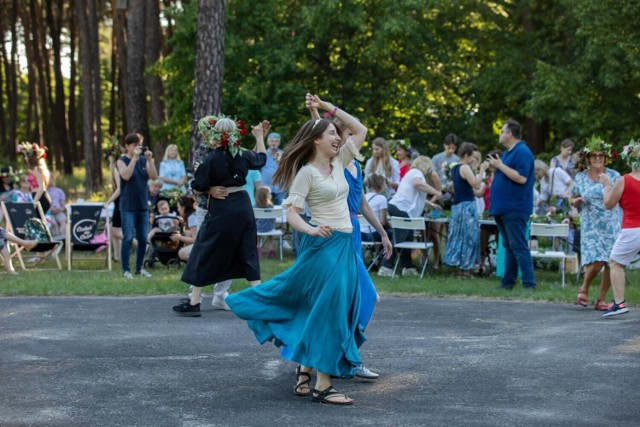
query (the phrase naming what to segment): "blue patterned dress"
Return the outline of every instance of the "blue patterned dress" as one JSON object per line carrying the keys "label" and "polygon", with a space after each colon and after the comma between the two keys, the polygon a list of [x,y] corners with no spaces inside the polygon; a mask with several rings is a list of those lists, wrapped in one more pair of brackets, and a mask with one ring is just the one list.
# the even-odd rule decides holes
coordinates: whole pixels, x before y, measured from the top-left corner
{"label": "blue patterned dress", "polygon": [[360,315],[360,326],[365,329],[371,318],[376,304],[377,296],[377,292],[365,266],[362,254],[361,236],[358,215],[360,211],[360,205],[362,197],[362,173],[360,165],[357,161],[352,161],[357,170],[357,175],[355,178],[346,167],[344,170],[345,177],[349,185],[349,191],[347,199],[353,231],[354,248],[357,256],[358,280],[360,287],[361,296]]}
{"label": "blue patterned dress", "polygon": [[[457,267],[461,270],[472,270],[477,261],[479,253],[479,245],[480,229],[478,213],[472,187],[460,174],[460,164],[453,168],[451,173],[454,186],[454,199],[451,211],[447,244],[445,252],[444,263],[450,266]],[[463,193],[466,195],[459,201]]]}
{"label": "blue patterned dress", "polygon": [[[608,261],[611,250],[621,228],[622,212],[619,206],[609,211],[604,207],[603,196],[603,185],[598,181],[591,180],[588,175],[588,171],[582,171],[575,176],[573,191],[573,196],[581,196],[586,202],[580,207],[580,247],[581,265],[588,265],[598,261]],[[606,168],[605,172],[611,181],[612,187],[621,175],[612,169]]]}

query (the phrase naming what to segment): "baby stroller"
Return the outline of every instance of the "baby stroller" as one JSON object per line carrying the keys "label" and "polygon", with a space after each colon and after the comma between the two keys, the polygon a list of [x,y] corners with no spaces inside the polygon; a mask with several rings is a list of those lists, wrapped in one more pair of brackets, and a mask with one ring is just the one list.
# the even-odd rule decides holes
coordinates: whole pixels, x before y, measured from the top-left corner
{"label": "baby stroller", "polygon": [[157,261],[168,267],[179,267],[181,262],[178,253],[182,246],[182,242],[175,242],[171,240],[171,236],[175,234],[181,234],[183,230],[183,222],[181,218],[172,215],[166,216],[156,216],[153,223],[153,227],[158,229],[151,238],[147,254],[144,263],[145,268],[152,269]]}

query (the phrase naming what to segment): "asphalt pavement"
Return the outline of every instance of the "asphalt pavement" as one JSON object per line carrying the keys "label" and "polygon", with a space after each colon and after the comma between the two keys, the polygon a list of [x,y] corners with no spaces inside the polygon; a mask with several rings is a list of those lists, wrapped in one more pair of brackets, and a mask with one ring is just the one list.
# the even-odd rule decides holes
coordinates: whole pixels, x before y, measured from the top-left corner
{"label": "asphalt pavement", "polygon": [[334,386],[356,400],[354,406],[346,407],[319,404],[292,394],[295,364],[281,360],[278,351],[270,342],[260,347],[245,323],[229,312],[213,310],[207,297],[200,318],[180,318],[170,312],[178,296],[155,297],[28,297],[0,298],[0,426],[296,426],[300,425],[369,426],[565,426],[640,425],[640,309],[634,308],[627,314],[604,320],[597,311],[572,305],[522,302],[385,296],[375,313],[361,352],[367,366],[380,374],[379,380],[334,380]]}

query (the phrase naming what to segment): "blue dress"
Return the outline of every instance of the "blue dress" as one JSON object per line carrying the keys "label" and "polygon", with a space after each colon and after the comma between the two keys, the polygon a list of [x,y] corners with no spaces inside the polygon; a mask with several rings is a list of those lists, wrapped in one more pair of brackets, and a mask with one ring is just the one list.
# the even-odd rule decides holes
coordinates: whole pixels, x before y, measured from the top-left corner
{"label": "blue dress", "polygon": [[363,330],[366,328],[372,316],[377,300],[377,292],[367,270],[362,256],[360,227],[358,217],[362,195],[362,173],[360,165],[357,161],[354,161],[357,171],[357,175],[355,178],[346,167],[344,170],[345,177],[349,185],[349,191],[347,199],[353,230],[353,234],[354,247],[357,257],[358,279],[361,294],[360,317],[360,324]]}
{"label": "blue dress", "polygon": [[[618,205],[609,211],[603,206],[604,186],[598,181],[594,181],[589,178],[588,171],[576,173],[574,186],[572,190],[573,194],[581,196],[585,201],[581,208],[580,215],[580,251],[581,265],[587,265],[599,261],[608,262],[610,253],[621,228],[622,212]],[[604,171],[611,181],[612,187],[620,177],[620,173],[608,168]]]}
{"label": "blue dress", "polygon": [[[358,284],[358,271],[352,233],[334,230],[328,239],[302,234],[297,259],[291,267],[270,280],[259,285],[228,296],[225,301],[236,315],[245,320],[253,331],[259,343],[272,342],[278,347],[285,346],[284,358],[337,377],[353,377],[355,369],[362,364],[358,348],[366,339],[359,325],[360,313],[360,288]],[[330,179],[323,178],[324,182],[335,186],[336,191],[324,192],[316,182],[310,183],[309,195],[313,194],[318,204],[330,201],[347,206],[348,185],[343,172],[345,162],[336,159]],[[290,199],[295,185],[290,190]]]}

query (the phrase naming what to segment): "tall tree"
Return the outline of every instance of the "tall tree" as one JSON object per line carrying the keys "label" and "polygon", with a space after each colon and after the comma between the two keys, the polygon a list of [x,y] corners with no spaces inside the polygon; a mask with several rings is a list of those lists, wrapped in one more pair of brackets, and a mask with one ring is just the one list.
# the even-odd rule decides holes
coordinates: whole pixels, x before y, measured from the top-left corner
{"label": "tall tree", "polygon": [[55,105],[53,109],[53,119],[55,123],[54,130],[57,143],[55,145],[60,148],[56,153],[56,160],[59,167],[62,162],[64,174],[70,176],[73,172],[73,166],[67,128],[66,107],[64,87],[64,80],[62,72],[61,50],[61,35],[64,10],[64,4],[62,0],[46,0],[47,4],[47,22],[52,43],[53,65],[55,80]]}
{"label": "tall tree", "polygon": [[78,19],[78,29],[83,35],[80,39],[80,57],[81,79],[83,106],[82,110],[83,116],[83,140],[85,167],[85,188],[87,192],[91,193],[102,187],[101,160],[101,93],[99,69],[98,25],[96,0],[76,0],[76,8]]}
{"label": "tall tree", "polygon": [[[160,9],[158,0],[147,0],[146,17],[146,32],[145,39],[147,68],[152,69],[147,75],[147,82],[148,92],[150,96],[150,110],[151,108],[150,123],[152,128],[156,128],[164,123],[165,119],[165,110],[163,98],[163,85],[160,76],[153,69],[160,57],[161,45],[162,39],[160,21]],[[155,141],[154,153],[158,158],[161,157],[162,151],[161,141]]]}
{"label": "tall tree", "polygon": [[151,143],[148,126],[147,115],[147,105],[144,72],[145,74],[145,32],[146,10],[146,1],[141,0],[128,2],[127,23],[127,60],[126,77],[127,85],[125,95],[125,104],[128,128],[129,132],[137,132],[143,135],[147,144]]}
{"label": "tall tree", "polygon": [[191,148],[189,152],[189,162],[190,164],[193,149],[197,144],[197,129],[195,120],[207,115],[220,113],[222,109],[222,96],[224,65],[225,25],[226,6],[224,0],[199,0],[198,5],[196,45],[196,52],[192,115],[193,121],[191,136]]}

